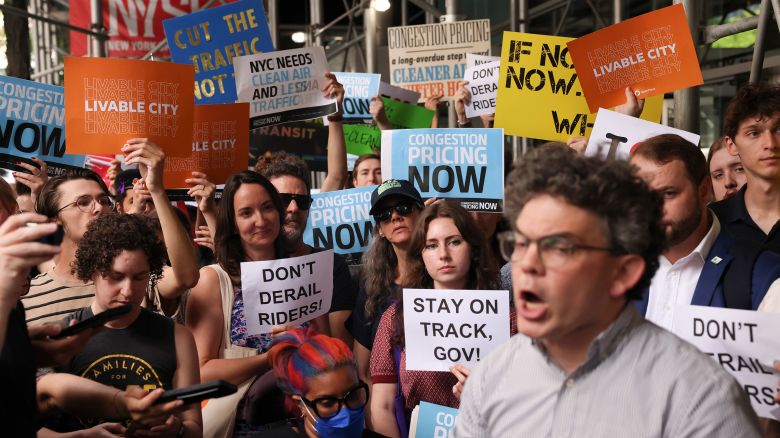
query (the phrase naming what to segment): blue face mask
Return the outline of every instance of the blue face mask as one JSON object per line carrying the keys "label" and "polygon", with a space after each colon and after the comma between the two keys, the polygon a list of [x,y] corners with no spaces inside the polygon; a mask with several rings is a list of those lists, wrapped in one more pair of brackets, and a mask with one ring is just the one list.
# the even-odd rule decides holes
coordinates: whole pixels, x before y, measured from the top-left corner
{"label": "blue face mask", "polygon": [[364,407],[356,409],[351,409],[344,405],[339,412],[334,416],[327,419],[317,418],[312,415],[307,406],[304,405],[305,409],[314,420],[314,428],[320,438],[361,438],[364,428]]}

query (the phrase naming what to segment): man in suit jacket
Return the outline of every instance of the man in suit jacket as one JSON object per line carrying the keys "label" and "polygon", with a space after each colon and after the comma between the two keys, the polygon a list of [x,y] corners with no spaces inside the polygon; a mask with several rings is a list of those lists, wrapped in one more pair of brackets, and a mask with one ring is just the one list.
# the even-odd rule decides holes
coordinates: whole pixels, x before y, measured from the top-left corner
{"label": "man in suit jacket", "polygon": [[[667,239],[667,248],[659,259],[659,268],[652,280],[651,285],[637,305],[646,318],[667,329],[671,329],[675,308],[682,303],[718,307],[730,307],[724,292],[724,277],[735,257],[739,243],[727,233],[721,231],[721,225],[717,218],[707,207],[711,183],[708,175],[705,157],[697,147],[679,136],[666,134],[650,138],[637,146],[632,155],[631,160],[639,175],[655,190],[661,194],[664,200],[664,209],[662,221]],[[765,251],[756,261],[750,275],[745,275],[740,280],[738,293],[748,295],[745,299],[752,303],[752,309],[756,309],[773,281],[780,276],[780,255]]]}

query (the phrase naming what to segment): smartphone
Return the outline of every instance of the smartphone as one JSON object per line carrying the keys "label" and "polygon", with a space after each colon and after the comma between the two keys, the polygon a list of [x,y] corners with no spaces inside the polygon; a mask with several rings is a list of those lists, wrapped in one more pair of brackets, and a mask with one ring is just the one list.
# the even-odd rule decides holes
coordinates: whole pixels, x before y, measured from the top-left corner
{"label": "smartphone", "polygon": [[84,320],[80,321],[73,325],[66,327],[58,334],[50,337],[52,339],[59,339],[76,334],[86,329],[98,327],[103,325],[108,322],[116,319],[130,312],[133,307],[130,303],[126,305],[109,309]]}
{"label": "smartphone", "polygon": [[198,403],[207,399],[223,397],[237,392],[237,386],[223,380],[217,380],[209,382],[165,391],[161,397],[154,404],[161,404],[176,400],[183,400],[185,404]]}
{"label": "smartphone", "polygon": [[[64,230],[62,225],[58,224],[55,232],[41,237],[36,241],[42,243],[57,246],[61,245],[64,235]],[[33,222],[28,222],[25,226],[31,227],[39,225],[39,223]]]}

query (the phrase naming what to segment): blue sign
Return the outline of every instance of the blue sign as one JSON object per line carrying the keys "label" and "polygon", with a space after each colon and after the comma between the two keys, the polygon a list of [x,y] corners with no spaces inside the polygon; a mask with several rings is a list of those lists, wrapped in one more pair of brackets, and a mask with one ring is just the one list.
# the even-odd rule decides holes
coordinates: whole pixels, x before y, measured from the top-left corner
{"label": "blue sign", "polygon": [[356,73],[336,72],[335,75],[339,83],[343,85],[345,89],[345,94],[343,104],[343,118],[356,118],[361,119],[372,118],[369,108],[371,98],[377,96],[378,92],[381,75],[368,73]]}
{"label": "blue sign", "polygon": [[21,159],[26,162],[33,157],[37,157],[49,163],[49,174],[54,175],[60,173],[69,167],[84,167],[86,155],[67,155],[65,143],[64,91],[63,87],[44,84],[0,75],[0,168],[23,171],[14,164]]}
{"label": "blue sign", "polygon": [[503,129],[411,129],[407,130],[382,131],[382,178],[406,179],[413,183],[423,198],[444,198],[456,200],[469,211],[486,212],[499,212],[503,211],[504,171],[503,148]]}
{"label": "blue sign", "polygon": [[371,240],[374,222],[373,218],[369,215],[371,194],[377,186],[370,186],[311,195],[314,199],[310,209],[306,228],[303,235],[303,240],[306,244],[317,247],[332,249],[336,253],[345,255],[349,264],[354,265],[360,264],[360,258],[367,248]]}
{"label": "blue sign", "polygon": [[185,64],[193,64],[195,68],[195,104],[234,103],[238,99],[233,75],[234,71],[233,58],[241,56],[274,51],[263,6],[261,0],[244,0],[165,20],[163,24],[173,62]]}
{"label": "blue sign", "polygon": [[419,407],[415,438],[447,438],[451,436],[451,432],[454,427],[455,421],[458,415],[457,409],[421,401]]}

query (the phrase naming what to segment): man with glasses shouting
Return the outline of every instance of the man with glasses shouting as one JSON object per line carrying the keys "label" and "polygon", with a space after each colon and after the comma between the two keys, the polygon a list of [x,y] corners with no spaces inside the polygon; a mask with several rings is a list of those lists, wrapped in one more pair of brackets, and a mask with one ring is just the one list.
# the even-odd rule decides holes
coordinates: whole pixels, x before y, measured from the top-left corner
{"label": "man with glasses shouting", "polygon": [[642,436],[669,437],[708,436],[759,437],[756,417],[738,383],[713,360],[670,333],[645,320],[630,301],[639,298],[655,272],[665,240],[661,225],[662,199],[634,175],[627,163],[580,156],[558,146],[533,150],[518,163],[507,181],[505,200],[507,218],[513,229],[501,237],[503,252],[511,262],[518,334],[480,363],[466,382],[453,437],[556,436],[623,437],[639,432]]}

